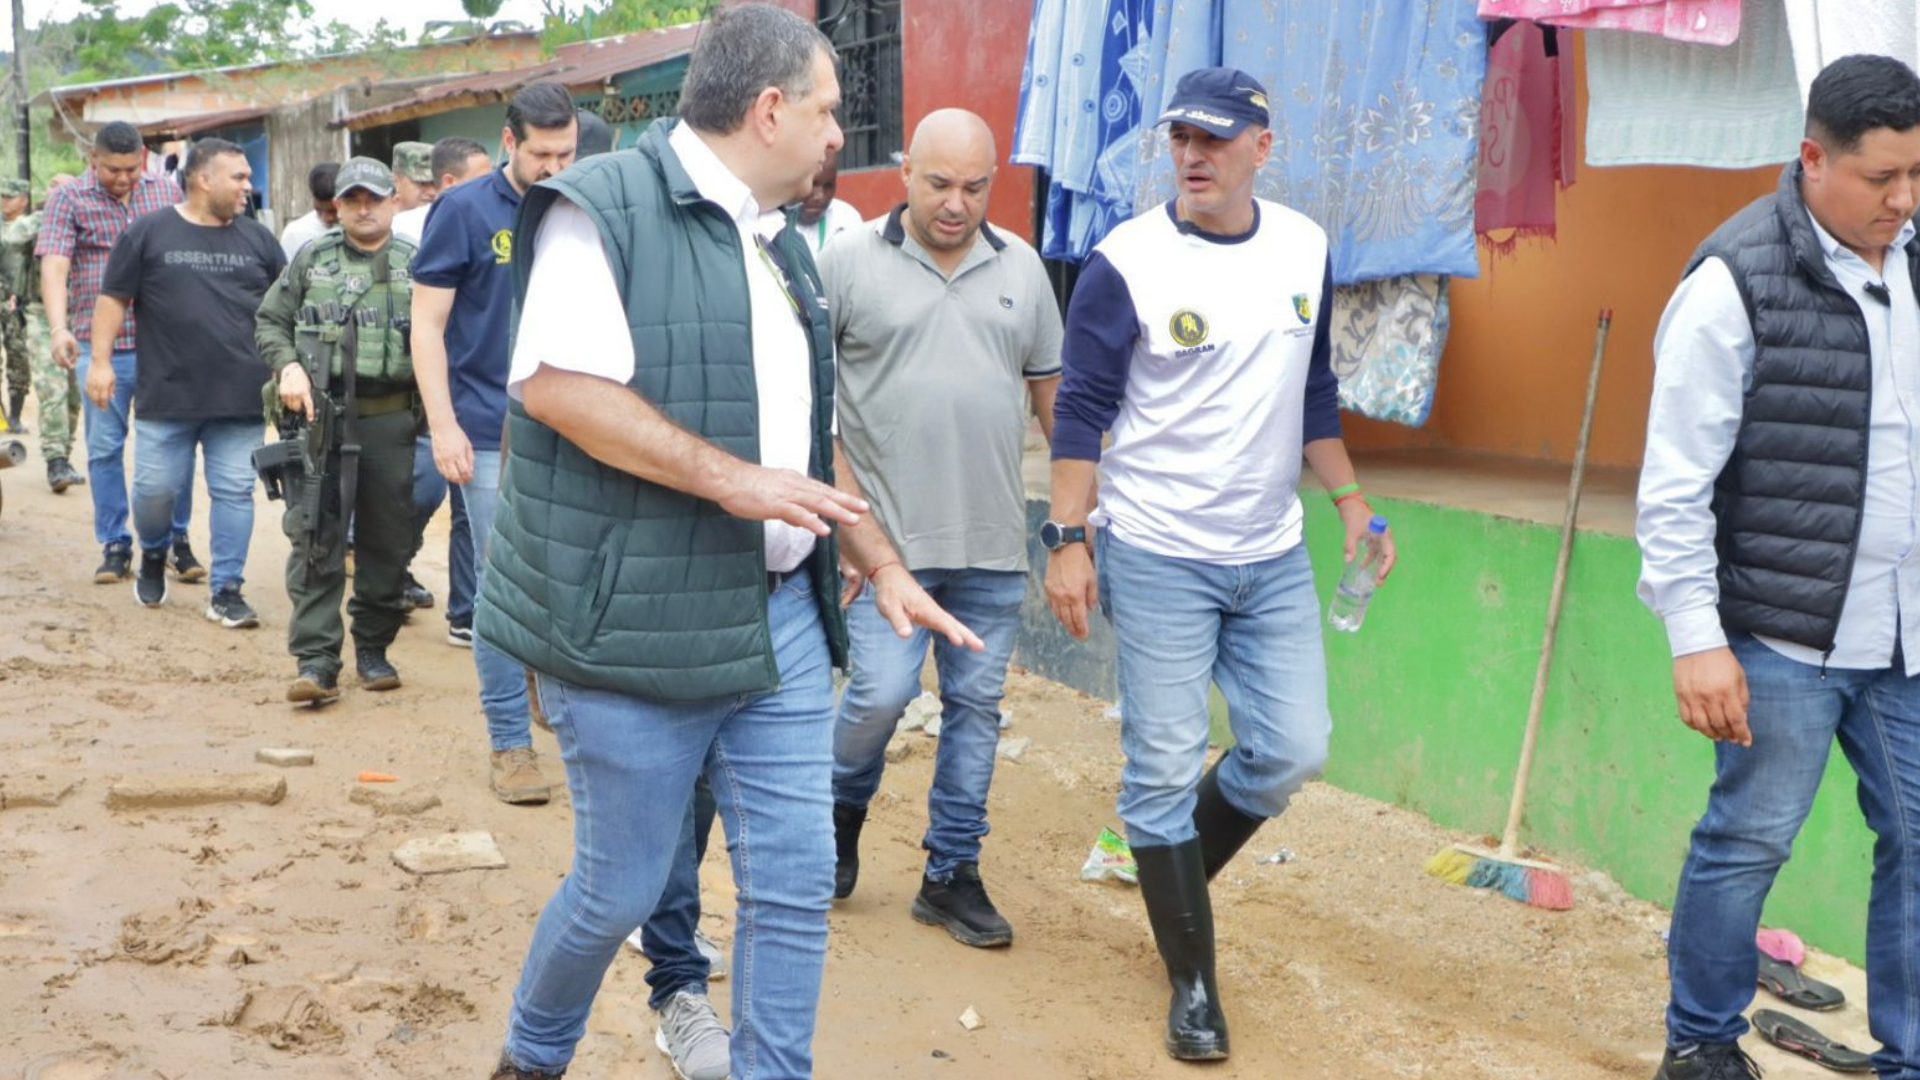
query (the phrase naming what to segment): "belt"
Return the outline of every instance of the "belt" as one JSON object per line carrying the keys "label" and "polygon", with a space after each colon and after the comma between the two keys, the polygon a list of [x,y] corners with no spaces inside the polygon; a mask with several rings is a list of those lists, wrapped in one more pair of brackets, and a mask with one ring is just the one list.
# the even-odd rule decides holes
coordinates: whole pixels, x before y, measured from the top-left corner
{"label": "belt", "polygon": [[769,594],[776,591],[789,580],[808,571],[804,564],[802,566],[786,572],[777,572],[769,571],[766,576],[767,580],[767,590]]}
{"label": "belt", "polygon": [[[393,393],[370,397],[359,397],[356,401],[357,416],[364,419],[412,409],[415,401],[415,394],[411,391],[399,391]],[[342,400],[336,396],[335,401]]]}

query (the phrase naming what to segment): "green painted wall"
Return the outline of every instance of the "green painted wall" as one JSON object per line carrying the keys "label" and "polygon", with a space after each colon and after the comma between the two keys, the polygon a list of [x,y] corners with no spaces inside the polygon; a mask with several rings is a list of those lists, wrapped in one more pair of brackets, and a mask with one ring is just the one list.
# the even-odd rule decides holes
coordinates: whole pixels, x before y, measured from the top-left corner
{"label": "green painted wall", "polygon": [[[1376,508],[1391,519],[1402,558],[1356,635],[1328,631],[1327,654],[1335,728],[1327,780],[1339,787],[1415,809],[1446,827],[1493,835],[1503,826],[1538,654],[1557,548],[1558,528],[1405,501],[1381,500]],[[1635,598],[1638,551],[1626,537],[1583,532],[1577,536],[1526,816],[1524,839],[1546,853],[1605,870],[1635,895],[1670,905],[1691,827],[1703,808],[1712,776],[1712,745],[1680,724],[1671,695],[1670,662],[1662,626]],[[1836,750],[1817,803],[1772,894],[1766,920],[1854,961],[1862,960],[1872,841],[1854,802],[1854,775]],[[1042,674],[1110,699],[1113,695],[1111,640],[1102,622],[1090,643],[1074,643],[1053,624],[1037,582],[1030,593],[1017,660]],[[1308,499],[1307,537],[1323,602],[1333,587],[1341,557],[1337,518],[1323,500]]]}
{"label": "green painted wall", "polygon": [[467,108],[425,117],[420,120],[421,141],[433,143],[443,138],[461,136],[473,139],[487,148],[490,155],[499,160],[501,149],[501,133],[504,126],[505,106],[501,104]]}

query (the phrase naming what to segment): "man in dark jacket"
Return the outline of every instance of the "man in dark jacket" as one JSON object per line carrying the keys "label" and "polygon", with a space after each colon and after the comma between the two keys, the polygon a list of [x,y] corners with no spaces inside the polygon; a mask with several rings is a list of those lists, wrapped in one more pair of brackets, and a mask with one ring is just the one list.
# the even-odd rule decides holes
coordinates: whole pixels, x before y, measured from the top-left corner
{"label": "man in dark jacket", "polygon": [[[562,748],[576,822],[573,867],[535,926],[495,1080],[558,1077],[571,1059],[605,971],[627,935],[654,911],[685,829],[694,781],[704,768],[712,778],[739,885],[735,958],[731,1076],[770,1080],[807,1078],[833,882],[830,664],[845,664],[846,638],[832,525],[857,523],[866,504],[831,485],[832,333],[811,258],[782,208],[806,195],[821,159],[843,141],[833,115],[840,97],[830,44],[810,22],[773,5],[745,3],[712,15],[688,64],[677,121],[655,121],[634,151],[600,156],[530,189],[513,240],[520,319],[509,375],[508,461],[477,612],[478,635],[537,674],[538,695]],[[905,574],[876,581],[901,633],[916,621],[976,650],[982,643],[938,608]],[[685,1016],[662,1014],[662,1045]],[[676,1003],[689,1015],[705,1000]]]}
{"label": "man in dark jacket", "polygon": [[1866,953],[1871,1031],[1884,1044],[1873,1060],[1882,1080],[1920,1077],[1920,918],[1913,884],[1920,833],[1920,640],[1907,652],[1907,629],[1920,630],[1920,573],[1914,455],[1920,448],[1920,252],[1912,219],[1920,198],[1920,77],[1886,57],[1850,56],[1831,64],[1812,84],[1800,156],[1783,171],[1778,190],[1736,214],[1704,242],[1667,307],[1655,343],[1657,364],[1639,498],[1640,596],[1666,623],[1680,719],[1715,742],[1716,779],[1681,873],[1670,933],[1667,1050],[1656,1080],[1734,1080],[1760,1074],[1738,1045],[1757,979],[1755,936],[1768,891],[1811,807],[1836,736],[1859,779],[1859,801],[1877,840]]}

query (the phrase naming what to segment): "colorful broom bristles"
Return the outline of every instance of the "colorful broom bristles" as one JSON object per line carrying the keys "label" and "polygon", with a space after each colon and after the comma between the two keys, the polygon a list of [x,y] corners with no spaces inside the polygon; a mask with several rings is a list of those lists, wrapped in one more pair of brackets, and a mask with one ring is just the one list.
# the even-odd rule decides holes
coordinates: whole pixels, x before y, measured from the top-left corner
{"label": "colorful broom bristles", "polygon": [[1425,870],[1429,875],[1452,883],[1493,890],[1521,903],[1548,910],[1570,910],[1573,906],[1572,885],[1563,873],[1544,866],[1500,859],[1492,853],[1471,851],[1456,846],[1444,849],[1426,862]]}

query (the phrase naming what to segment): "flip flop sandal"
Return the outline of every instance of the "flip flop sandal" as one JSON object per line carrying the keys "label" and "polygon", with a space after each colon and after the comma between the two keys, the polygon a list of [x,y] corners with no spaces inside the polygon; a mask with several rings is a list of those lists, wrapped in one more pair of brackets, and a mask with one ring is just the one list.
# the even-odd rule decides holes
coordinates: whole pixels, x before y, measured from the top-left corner
{"label": "flip flop sandal", "polygon": [[1751,1018],[1753,1025],[1766,1041],[1788,1052],[1812,1061],[1834,1071],[1853,1073],[1872,1073],[1874,1069],[1869,1056],[1835,1042],[1808,1025],[1783,1013],[1765,1009],[1755,1011]]}
{"label": "flip flop sandal", "polygon": [[1840,1008],[1845,1002],[1844,994],[1837,988],[1805,976],[1796,967],[1774,959],[1764,953],[1759,953],[1758,985],[1791,1005],[1814,1011],[1829,1011]]}

